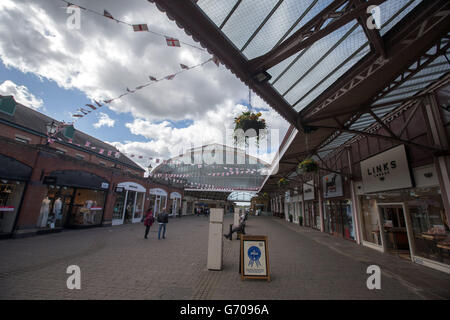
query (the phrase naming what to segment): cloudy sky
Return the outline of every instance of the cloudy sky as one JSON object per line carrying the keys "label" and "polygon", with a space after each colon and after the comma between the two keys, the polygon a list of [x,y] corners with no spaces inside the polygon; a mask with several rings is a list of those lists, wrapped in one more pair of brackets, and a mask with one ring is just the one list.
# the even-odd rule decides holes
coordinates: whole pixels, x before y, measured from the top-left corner
{"label": "cloudy sky", "polygon": [[[66,4],[59,0],[0,0],[0,95],[11,94],[21,103],[61,121],[72,122],[75,111],[86,104],[114,98],[131,89],[149,82],[149,75],[159,79],[180,71],[180,63],[191,67],[212,58],[207,52],[183,44],[180,48],[168,47],[164,38],[149,32],[133,32],[131,27],[81,9],[79,29],[68,28],[68,21],[73,22],[74,13],[68,13]],[[177,75],[172,81],[164,80],[127,95],[89,114],[75,123],[76,128],[116,146],[122,152],[140,154],[149,157],[166,159],[194,145],[225,142],[227,129],[233,128],[233,118],[246,109],[248,104],[248,88],[221,64],[219,68],[211,61],[202,66]],[[78,0],[72,2],[101,13],[106,10],[116,18],[133,24],[147,23],[150,31],[174,37],[191,44],[198,45],[153,5],[145,0],[98,0],[94,1]],[[281,140],[288,127],[288,123],[253,93],[252,98],[253,108],[260,111],[271,129],[279,129]],[[270,154],[265,154],[263,158],[270,161]],[[149,162],[143,161],[140,165],[147,166]]]}

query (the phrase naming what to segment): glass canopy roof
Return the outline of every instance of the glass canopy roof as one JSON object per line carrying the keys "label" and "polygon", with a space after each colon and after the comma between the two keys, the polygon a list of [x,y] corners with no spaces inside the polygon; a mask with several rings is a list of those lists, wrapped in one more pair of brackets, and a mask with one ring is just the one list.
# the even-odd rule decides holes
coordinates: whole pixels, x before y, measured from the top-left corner
{"label": "glass canopy roof", "polygon": [[219,191],[231,192],[239,190],[248,191],[257,191],[261,186],[268,171],[269,165],[261,160],[247,154],[241,149],[226,146],[218,144],[212,144],[188,150],[183,154],[166,161],[155,168],[151,173],[151,177],[174,181],[177,183],[183,184],[186,190]]}
{"label": "glass canopy roof", "polygon": [[[332,0],[229,0],[225,1],[205,0],[198,0],[197,5],[228,38],[233,45],[249,60],[262,56],[281,43],[307,23],[333,2]],[[353,20],[304,49],[268,70],[272,77],[270,83],[296,111],[301,111],[323,92],[341,76],[365,56],[370,50],[369,42],[362,28],[357,21]],[[409,12],[421,2],[421,0],[388,0],[380,5],[380,34],[384,35]],[[325,23],[322,28],[334,20],[330,18]],[[344,0],[341,9],[348,4]]]}

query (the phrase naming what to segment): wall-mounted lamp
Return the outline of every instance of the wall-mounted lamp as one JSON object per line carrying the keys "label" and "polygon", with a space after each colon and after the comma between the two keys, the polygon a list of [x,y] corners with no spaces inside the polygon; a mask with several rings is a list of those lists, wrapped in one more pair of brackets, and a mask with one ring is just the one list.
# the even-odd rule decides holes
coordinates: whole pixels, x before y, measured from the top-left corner
{"label": "wall-mounted lamp", "polygon": [[259,83],[262,83],[267,81],[271,79],[272,77],[268,72],[264,71],[261,71],[253,75],[253,79]]}

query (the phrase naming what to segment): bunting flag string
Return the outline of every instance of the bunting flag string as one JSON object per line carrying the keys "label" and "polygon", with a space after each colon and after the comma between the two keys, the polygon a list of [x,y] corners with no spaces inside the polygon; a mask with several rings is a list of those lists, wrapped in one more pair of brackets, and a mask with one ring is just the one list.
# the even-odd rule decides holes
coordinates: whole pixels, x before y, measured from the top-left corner
{"label": "bunting flag string", "polygon": [[[172,80],[178,75],[182,73],[202,66],[211,61],[215,61],[213,56],[212,58],[191,67],[180,63],[181,70],[177,72],[163,77],[158,79],[153,76],[149,76],[150,82],[137,86],[133,90],[128,87],[127,86],[126,91],[117,97],[103,101],[104,104],[108,104],[123,97],[124,96],[135,93],[139,90],[156,83],[165,80]],[[104,105],[100,103],[96,100],[94,100],[95,104],[99,107],[96,107],[92,104],[88,104],[84,105],[91,109],[79,108],[76,112],[78,113],[72,114],[72,117],[79,119],[87,115],[93,111],[98,109],[104,106]]]}
{"label": "bunting flag string", "polygon": [[152,34],[157,36],[162,37],[166,40],[166,45],[173,47],[181,47],[181,44],[189,46],[202,51],[207,52],[207,50],[202,47],[181,41],[179,39],[157,32],[148,29],[148,24],[144,23],[138,24],[132,24],[121,20],[114,17],[111,13],[106,10],[103,11],[103,13],[84,7],[80,6],[68,1],[64,0],[59,0],[67,4],[68,7],[75,7],[92,13],[97,15],[101,17],[107,18],[115,21],[118,23],[124,24],[132,27],[134,32],[148,32]]}

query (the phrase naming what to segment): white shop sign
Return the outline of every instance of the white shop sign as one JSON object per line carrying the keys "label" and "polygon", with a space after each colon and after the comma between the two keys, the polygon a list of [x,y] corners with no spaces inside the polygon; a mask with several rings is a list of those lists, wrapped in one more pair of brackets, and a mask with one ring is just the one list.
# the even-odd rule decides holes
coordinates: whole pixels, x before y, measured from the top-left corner
{"label": "white shop sign", "polygon": [[322,177],[323,192],[324,198],[331,198],[344,196],[343,195],[342,180],[342,176],[338,174],[334,173],[333,173],[326,176]]}
{"label": "white shop sign", "polygon": [[290,191],[286,191],[285,194],[285,202],[290,202]]}
{"label": "white shop sign", "polygon": [[304,200],[314,200],[315,198],[314,185],[314,181],[312,180],[308,182],[303,184],[303,188]]}
{"label": "white shop sign", "polygon": [[167,192],[165,190],[158,188],[153,188],[155,189],[150,189],[150,194],[153,195],[167,196]]}
{"label": "white shop sign", "polygon": [[405,148],[405,145],[400,145],[361,162],[361,169],[364,193],[367,193],[392,190],[410,188],[413,186]]}

